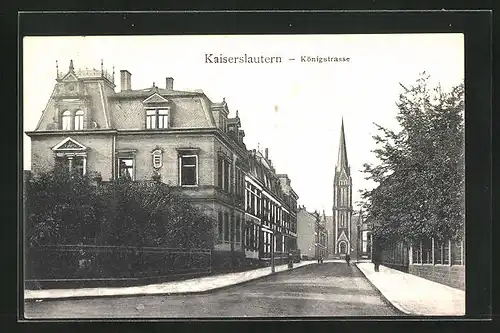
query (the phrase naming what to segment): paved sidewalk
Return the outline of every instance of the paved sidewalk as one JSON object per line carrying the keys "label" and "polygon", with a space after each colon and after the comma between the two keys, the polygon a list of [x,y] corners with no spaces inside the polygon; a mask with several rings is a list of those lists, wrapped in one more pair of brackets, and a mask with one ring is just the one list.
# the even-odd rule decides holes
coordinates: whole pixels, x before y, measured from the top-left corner
{"label": "paved sidewalk", "polygon": [[[56,289],[40,290],[25,290],[24,295],[26,300],[58,299],[109,296],[153,295],[162,294],[180,294],[204,292],[230,286],[260,278],[266,276],[271,275],[271,266],[253,270],[235,273],[224,274],[186,280],[141,286],[127,287],[103,288]],[[299,263],[294,263],[293,269],[316,263],[316,261],[302,261]],[[287,265],[275,266],[275,272],[280,272],[290,270]],[[327,259],[323,262],[330,262]]]}
{"label": "paved sidewalk", "polygon": [[374,272],[374,267],[372,263],[356,263],[357,266],[365,276],[382,294],[385,298],[401,311],[410,315],[418,315],[435,316],[439,315],[456,316],[461,316],[465,315],[465,292],[460,290],[413,275],[383,266],[380,266],[379,272]]}

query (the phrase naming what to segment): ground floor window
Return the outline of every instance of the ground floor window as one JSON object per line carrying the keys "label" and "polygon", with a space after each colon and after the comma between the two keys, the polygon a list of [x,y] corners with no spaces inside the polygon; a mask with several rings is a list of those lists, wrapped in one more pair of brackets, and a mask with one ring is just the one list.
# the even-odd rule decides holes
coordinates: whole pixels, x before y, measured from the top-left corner
{"label": "ground floor window", "polygon": [[76,173],[82,175],[86,175],[86,156],[73,156],[64,155],[56,157],[56,167],[63,170],[68,170],[69,172]]}
{"label": "ground floor window", "polygon": [[118,167],[119,177],[122,179],[131,180],[135,180],[134,163],[134,159],[132,158],[126,157],[128,158],[120,158],[118,159],[118,163],[119,169]]}

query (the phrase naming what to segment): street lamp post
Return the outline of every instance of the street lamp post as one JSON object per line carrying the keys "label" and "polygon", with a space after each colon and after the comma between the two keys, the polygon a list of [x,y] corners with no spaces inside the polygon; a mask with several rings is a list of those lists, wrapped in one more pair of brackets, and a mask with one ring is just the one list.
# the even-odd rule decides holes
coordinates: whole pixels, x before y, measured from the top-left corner
{"label": "street lamp post", "polygon": [[271,269],[272,273],[275,273],[275,269],[274,254],[274,250],[275,252],[274,245],[275,239],[274,230],[271,237],[272,238],[271,243]]}
{"label": "street lamp post", "polygon": [[362,235],[360,239],[360,227],[358,224],[357,229],[357,239],[356,246],[357,262],[359,262],[360,243],[360,240],[362,240]]}
{"label": "street lamp post", "polygon": [[373,262],[373,237],[371,232],[370,235],[370,258]]}

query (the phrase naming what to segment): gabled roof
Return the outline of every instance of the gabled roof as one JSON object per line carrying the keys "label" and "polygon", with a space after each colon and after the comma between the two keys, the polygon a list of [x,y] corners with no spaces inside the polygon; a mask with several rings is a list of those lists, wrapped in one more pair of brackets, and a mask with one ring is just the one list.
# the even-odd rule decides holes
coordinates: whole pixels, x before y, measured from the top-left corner
{"label": "gabled roof", "polygon": [[340,237],[339,236],[338,241],[344,241],[349,242],[349,241],[344,231],[342,231]]}
{"label": "gabled roof", "polygon": [[155,92],[155,93],[150,96],[144,100],[143,101],[142,103],[167,103],[170,101],[163,97],[159,94]]}
{"label": "gabled roof", "polygon": [[63,140],[58,144],[51,149],[54,151],[83,151],[87,150],[87,147],[86,147],[80,143],[70,137],[67,137],[67,138]]}

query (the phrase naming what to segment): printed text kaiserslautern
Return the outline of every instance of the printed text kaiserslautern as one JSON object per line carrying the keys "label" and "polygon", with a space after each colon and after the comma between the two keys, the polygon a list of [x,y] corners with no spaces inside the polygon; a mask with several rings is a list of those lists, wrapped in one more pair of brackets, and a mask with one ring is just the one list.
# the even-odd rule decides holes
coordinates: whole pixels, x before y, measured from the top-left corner
{"label": "printed text kaiserslautern", "polygon": [[258,64],[261,63],[282,63],[282,58],[278,56],[262,56],[264,55],[256,56],[250,56],[246,53],[241,56],[225,56],[221,53],[218,57],[211,53],[209,54],[205,54],[205,63],[254,63]]}

